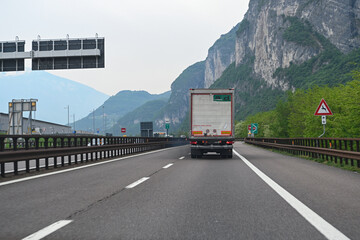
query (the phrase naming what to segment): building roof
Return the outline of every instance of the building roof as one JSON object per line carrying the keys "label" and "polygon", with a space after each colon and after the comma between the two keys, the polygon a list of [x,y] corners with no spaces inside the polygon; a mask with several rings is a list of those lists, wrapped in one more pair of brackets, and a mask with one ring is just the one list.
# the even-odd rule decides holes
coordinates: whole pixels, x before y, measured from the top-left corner
{"label": "building roof", "polygon": [[[72,128],[69,126],[60,124],[49,122],[36,119],[32,119],[32,121],[40,123],[45,123],[54,125],[62,127]],[[7,117],[8,119],[9,115],[10,114],[5,113],[1,113],[0,111],[0,116]],[[24,117],[23,118],[23,119],[28,120],[28,118]]]}

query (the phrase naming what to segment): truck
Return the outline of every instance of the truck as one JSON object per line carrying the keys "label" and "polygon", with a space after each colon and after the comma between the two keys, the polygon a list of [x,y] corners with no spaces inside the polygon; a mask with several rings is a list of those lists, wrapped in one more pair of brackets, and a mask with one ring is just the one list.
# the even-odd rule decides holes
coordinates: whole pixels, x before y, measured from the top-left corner
{"label": "truck", "polygon": [[200,158],[205,154],[215,153],[216,154],[223,158],[232,158],[232,154],[233,144],[235,139],[234,134],[234,89],[190,89],[190,136],[189,138],[191,146],[191,158]]}

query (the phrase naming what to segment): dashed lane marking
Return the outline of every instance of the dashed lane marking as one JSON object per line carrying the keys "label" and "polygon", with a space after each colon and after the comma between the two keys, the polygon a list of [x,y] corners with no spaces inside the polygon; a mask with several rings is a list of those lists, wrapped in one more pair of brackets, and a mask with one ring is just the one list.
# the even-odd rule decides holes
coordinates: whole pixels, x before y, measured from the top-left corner
{"label": "dashed lane marking", "polygon": [[56,222],[51,225],[40,230],[22,239],[25,240],[39,240],[43,238],[56,231],[72,222],[72,220],[61,220],[57,222]]}
{"label": "dashed lane marking", "polygon": [[140,179],[129,185],[124,188],[129,189],[133,188],[146,181],[151,178],[147,177],[144,177]]}
{"label": "dashed lane marking", "polygon": [[172,166],[174,164],[172,163],[169,164],[163,167],[163,169],[166,169]]}

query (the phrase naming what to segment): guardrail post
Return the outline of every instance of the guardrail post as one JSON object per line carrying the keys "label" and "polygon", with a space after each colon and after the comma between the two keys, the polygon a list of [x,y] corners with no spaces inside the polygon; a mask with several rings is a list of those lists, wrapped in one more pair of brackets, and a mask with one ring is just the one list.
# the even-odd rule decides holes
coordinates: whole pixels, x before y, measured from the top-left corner
{"label": "guardrail post", "polygon": [[29,138],[27,137],[25,137],[25,149],[28,150],[29,148]]}
{"label": "guardrail post", "polygon": [[2,162],[1,165],[1,177],[5,177],[5,163]]}
{"label": "guardrail post", "polygon": [[39,149],[39,137],[36,137],[35,140],[35,149]]}
{"label": "guardrail post", "polygon": [[45,169],[48,169],[49,167],[49,160],[47,156],[45,159]]}
{"label": "guardrail post", "polygon": [[19,138],[16,137],[11,138],[13,139],[13,150],[16,151],[17,149],[17,139]]}
{"label": "guardrail post", "polygon": [[58,138],[56,137],[54,137],[53,140],[53,148],[57,148],[58,146],[57,147],[58,144],[58,140],[57,142]]}
{"label": "guardrail post", "polygon": [[[348,147],[347,140],[344,140],[345,148],[346,152],[348,149]],[[346,158],[345,157],[345,162],[347,166],[348,164],[348,160],[350,159]]]}
{"label": "guardrail post", "polygon": [[18,161],[14,161],[13,163],[14,173],[16,175],[18,175]]}
{"label": "guardrail post", "polygon": [[[350,140],[350,151],[353,151],[353,142],[354,141]],[[355,160],[351,159],[351,166],[354,166],[354,161]]]}
{"label": "guardrail post", "polygon": [[26,167],[26,172],[29,173],[30,171],[30,160],[26,160],[25,162],[26,166],[25,169]]}
{"label": "guardrail post", "polygon": [[49,138],[45,137],[44,140],[44,148],[47,149],[48,148],[49,140],[48,142]]}
{"label": "guardrail post", "polygon": [[[339,140],[339,149],[342,150],[342,142],[343,141]],[[338,159],[341,161],[339,161],[342,166],[343,163],[343,158],[341,157]]]}
{"label": "guardrail post", "polygon": [[1,137],[0,138],[0,151],[4,151],[5,147],[5,138]]}
{"label": "guardrail post", "polygon": [[40,171],[40,160],[38,157],[36,160],[36,171]]}
{"label": "guardrail post", "polygon": [[[335,138],[334,143],[334,149],[337,149],[337,141]],[[335,155],[334,160],[334,161],[336,165],[338,161],[338,157],[336,156]]]}

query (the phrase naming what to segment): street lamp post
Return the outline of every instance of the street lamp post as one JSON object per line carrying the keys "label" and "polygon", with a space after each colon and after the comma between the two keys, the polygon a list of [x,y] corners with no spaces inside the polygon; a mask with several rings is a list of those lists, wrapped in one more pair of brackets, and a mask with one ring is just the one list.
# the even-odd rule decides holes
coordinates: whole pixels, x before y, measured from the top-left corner
{"label": "street lamp post", "polygon": [[73,121],[74,129],[74,133],[76,133],[75,122],[75,112],[73,115]]}
{"label": "street lamp post", "polygon": [[104,109],[104,105],[102,106],[103,112],[103,126],[104,136],[106,134],[105,127],[105,116]]}
{"label": "street lamp post", "polygon": [[94,135],[96,133],[95,130],[95,117],[94,113],[95,109],[93,109],[93,129]]}
{"label": "street lamp post", "polygon": [[[64,106],[64,109],[67,109],[68,115],[68,127],[70,127],[70,117],[69,110],[69,106],[68,104],[65,108]],[[71,128],[69,131],[71,132]]]}

